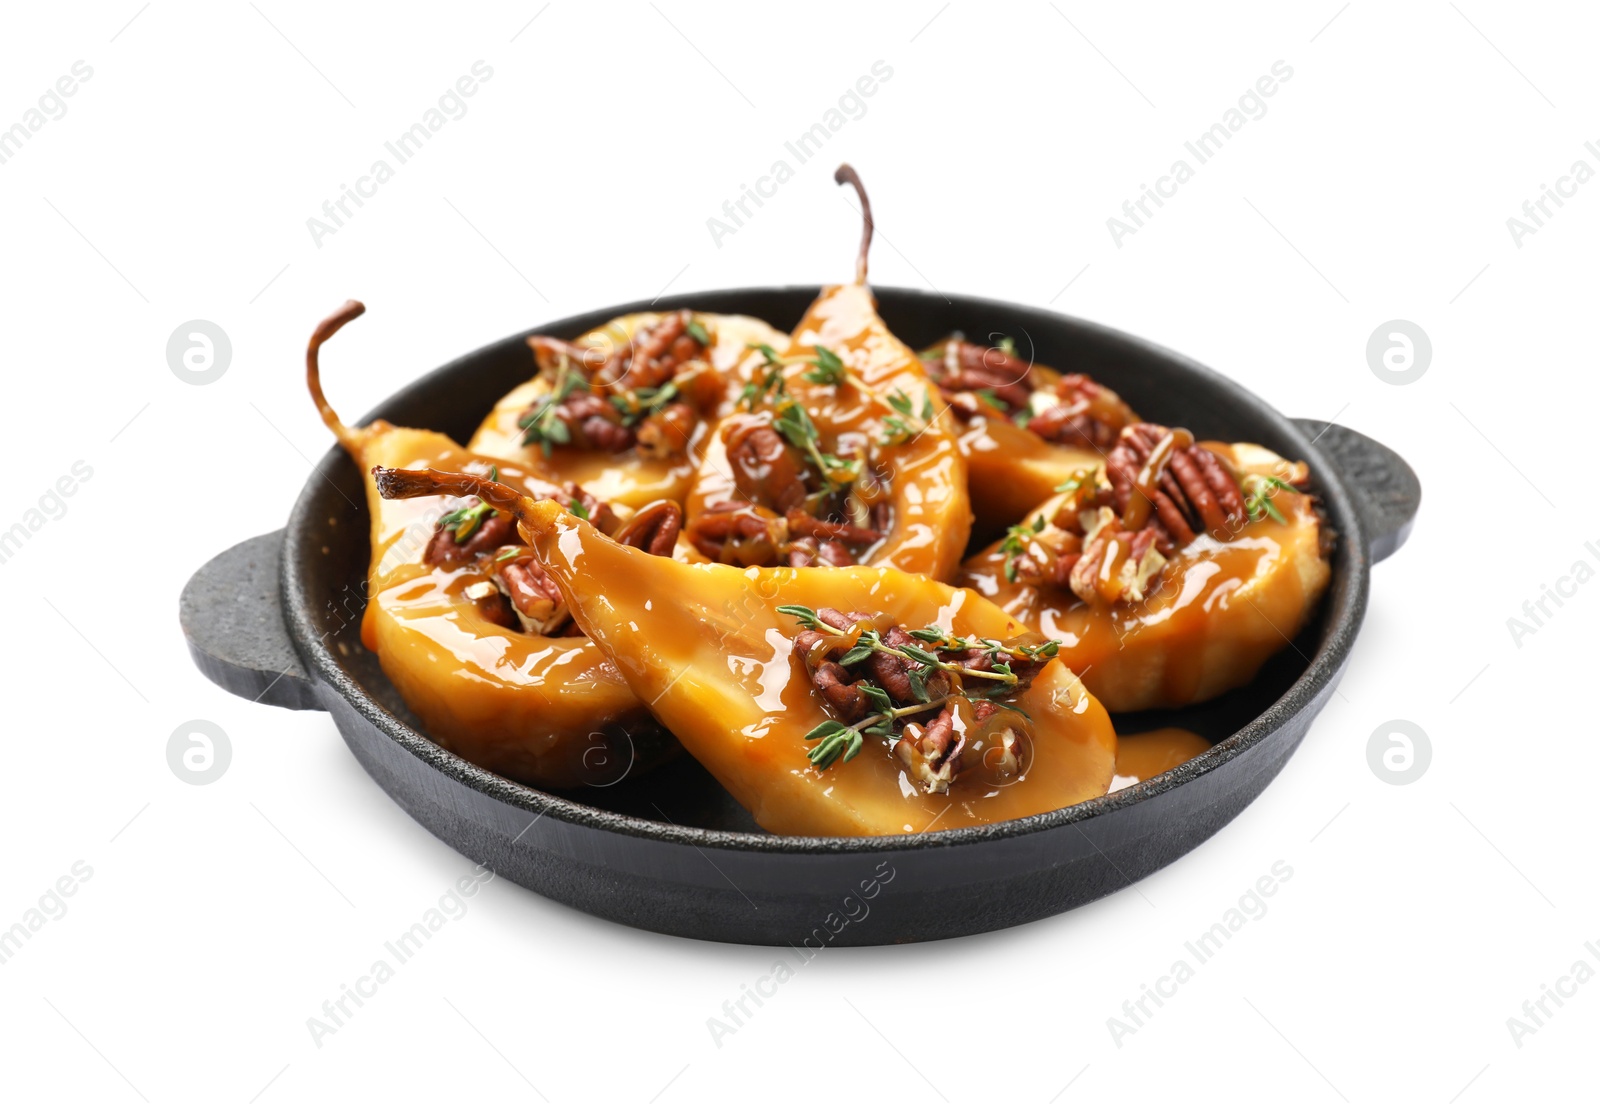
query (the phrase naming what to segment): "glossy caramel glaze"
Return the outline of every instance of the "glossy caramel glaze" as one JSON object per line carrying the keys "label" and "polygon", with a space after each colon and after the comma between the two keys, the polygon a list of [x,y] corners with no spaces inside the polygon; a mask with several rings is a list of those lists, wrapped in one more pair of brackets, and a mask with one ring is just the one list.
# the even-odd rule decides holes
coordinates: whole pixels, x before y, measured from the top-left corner
{"label": "glossy caramel glaze", "polygon": [[[966,561],[956,583],[974,588],[1022,622],[1062,642],[1061,656],[1083,676],[1088,689],[1110,710],[1120,712],[1177,707],[1204,701],[1249,682],[1269,657],[1288,645],[1306,624],[1327,585],[1331,572],[1322,547],[1321,525],[1310,496],[1279,489],[1271,499],[1286,521],[1266,517],[1248,523],[1227,543],[1203,534],[1171,557],[1147,597],[1137,602],[1088,605],[1066,588],[1005,580],[1002,543],[993,544]],[[1287,470],[1287,462],[1259,446],[1201,442],[1241,474],[1276,475]],[[1066,496],[1055,496],[1028,513],[1026,521],[1054,519]],[[1048,524],[1036,536],[1047,546],[1059,533]]]}
{"label": "glossy caramel glaze", "polygon": [[[558,445],[547,458],[538,445],[524,446],[520,419],[534,403],[551,391],[551,382],[538,374],[503,397],[471,438],[469,449],[481,455],[517,462],[543,478],[558,483],[577,482],[602,501],[634,508],[659,499],[683,500],[696,467],[699,451],[693,441],[687,453],[668,457],[648,457],[635,448],[617,454]],[[759,357],[747,347],[761,342],[782,349],[788,337],[760,320],[749,317],[697,313],[694,317],[713,339],[707,357],[712,370],[725,378],[727,389],[710,415],[731,409],[728,389],[735,395]],[[575,345],[611,353],[663,319],[655,312],[623,316],[578,338]]]}
{"label": "glossy caramel glaze", "polygon": [[361,637],[430,738],[464,758],[507,777],[545,787],[605,786],[654,766],[677,749],[598,648],[584,637],[546,637],[509,630],[492,620],[476,594],[498,601],[490,576],[474,563],[452,568],[427,564],[423,556],[441,515],[465,501],[443,496],[392,502],[379,497],[370,472],[374,466],[436,466],[488,473],[497,467],[499,479],[526,492],[537,482],[525,467],[468,453],[443,434],[375,422],[364,428],[346,428],[322,396],[317,351],[324,340],[364,309],[353,301],[319,327],[307,355],[308,385],[326,423],[362,470],[371,520],[372,552]]}
{"label": "glossy caramel glaze", "polygon": [[[937,412],[944,406],[914,353],[890,333],[877,314],[870,290],[860,283],[824,288],[788,341],[776,348],[791,362],[783,373],[788,392],[806,409],[817,428],[825,452],[834,450],[842,434],[869,443],[868,467],[885,477],[891,524],[882,539],[862,552],[860,563],[948,580],[959,564],[970,531],[971,512],[966,469],[948,414],[938,414],[929,425],[901,444],[883,445],[884,418],[896,413],[883,399],[898,391],[919,411],[929,398]],[[724,448],[728,430],[748,414],[736,413],[721,421],[705,441],[705,455],[684,503],[689,524],[713,505],[741,500]],[[804,379],[819,346],[827,348],[844,362],[854,379],[838,384],[819,384]]]}
{"label": "glossy caramel glaze", "polygon": [[1115,775],[1110,790],[1115,791],[1152,778],[1180,765],[1209,750],[1211,745],[1204,737],[1185,729],[1169,727],[1131,735],[1119,735],[1115,766]]}
{"label": "glossy caramel glaze", "polygon": [[829,717],[814,692],[802,658],[794,653],[795,619],[776,610],[784,604],[882,612],[899,625],[919,627],[932,623],[959,634],[1006,639],[1024,632],[1021,624],[975,594],[888,568],[739,569],[717,564],[691,564],[645,555],[611,540],[549,500],[524,503],[517,514],[524,533],[563,592],[579,624],[616,664],[629,684],[693,755],[769,830],[780,833],[835,835],[899,834],[991,823],[1056,809],[1105,793],[1112,776],[1116,743],[1108,716],[1064,664],[1052,660],[1015,702],[1033,721],[1033,746],[1024,773],[1001,782],[962,773],[947,794],[927,794],[908,779],[886,743],[872,738],[857,758],[819,771],[808,763],[806,734]]}

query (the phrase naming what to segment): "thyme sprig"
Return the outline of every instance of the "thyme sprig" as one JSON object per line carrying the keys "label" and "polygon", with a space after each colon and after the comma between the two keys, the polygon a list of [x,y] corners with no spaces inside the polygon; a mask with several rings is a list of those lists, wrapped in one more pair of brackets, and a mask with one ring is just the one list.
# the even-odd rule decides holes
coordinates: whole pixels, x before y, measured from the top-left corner
{"label": "thyme sprig", "polygon": [[892,412],[882,418],[884,435],[880,440],[881,445],[903,444],[921,434],[937,416],[931,393],[925,393],[919,410],[911,398],[898,390],[885,397],[879,395],[854,373],[840,357],[828,347],[816,346],[813,356],[781,356],[767,343],[753,343],[746,347],[762,353],[764,373],[745,385],[741,392],[740,404],[751,410],[772,396],[788,397],[781,370],[791,365],[804,364],[812,367],[800,376],[811,383],[828,386],[851,385],[877,405]]}
{"label": "thyme sprig", "polygon": [[832,719],[820,723],[805,735],[804,741],[820,741],[807,755],[809,762],[819,770],[825,770],[837,760],[850,761],[861,751],[865,736],[892,736],[891,723],[898,718],[922,713],[942,707],[955,696],[948,696],[903,707],[889,707],[887,695],[873,685],[863,685],[863,691],[877,691],[883,698],[879,712],[851,725]]}
{"label": "thyme sprig", "polygon": [[480,500],[475,504],[458,508],[440,517],[438,525],[440,529],[454,530],[453,539],[459,544],[467,542],[489,516],[496,512],[490,505]]}
{"label": "thyme sprig", "polygon": [[[927,674],[935,669],[994,682],[1000,685],[977,697],[997,702],[1015,692],[1021,680],[1012,668],[1012,660],[1039,661],[1058,656],[1060,641],[1051,638],[1035,644],[1020,643],[1009,645],[993,639],[955,635],[934,624],[909,632],[910,636],[933,649],[964,652],[986,650],[992,668],[984,670],[944,660],[931,651],[914,645],[889,646],[876,629],[862,629],[852,647],[834,660],[845,667],[860,662],[876,651],[908,661],[905,671],[917,702],[897,707],[887,691],[869,679],[857,680],[854,685],[870,703],[875,713],[851,725],[830,717],[806,733],[804,740],[819,743],[807,753],[809,762],[821,771],[840,760],[849,761],[861,751],[866,736],[893,737],[895,720],[936,710],[957,698],[973,698],[972,693],[959,687],[946,695],[930,696],[927,686]],[[795,618],[803,628],[845,637],[850,633],[823,622],[815,609],[792,603],[778,608],[779,612]],[[1004,708],[1024,712],[1006,702]]]}
{"label": "thyme sprig", "polygon": [[915,407],[912,398],[896,389],[883,400],[895,413],[882,418],[884,435],[879,442],[884,445],[897,445],[906,443],[926,430],[936,416],[931,393],[925,392],[920,410]]}
{"label": "thyme sprig", "polygon": [[762,344],[755,346],[768,358],[767,371],[745,385],[739,403],[750,410],[766,403],[776,409],[772,425],[791,445],[805,454],[810,462],[831,488],[842,488],[853,484],[861,475],[862,463],[860,458],[845,459],[822,450],[820,433],[805,408],[789,391],[782,375],[782,368],[770,346]]}
{"label": "thyme sprig", "polygon": [[589,390],[589,383],[581,374],[573,372],[568,358],[563,354],[552,388],[533,409],[519,418],[518,424],[524,431],[521,443],[524,447],[537,443],[546,457],[550,456],[553,445],[570,443],[571,437],[570,429],[561,417],[558,408],[575,392]]}
{"label": "thyme sprig", "polygon": [[1031,523],[1025,522],[1014,525],[1009,528],[999,547],[1004,556],[1003,573],[1008,583],[1015,583],[1018,575],[1017,559],[1027,554],[1027,546],[1032,537],[1043,531],[1047,523],[1043,515],[1038,515]]}
{"label": "thyme sprig", "polygon": [[[476,532],[486,519],[498,512],[488,504],[480,499],[476,504],[466,505],[446,513],[439,518],[437,525],[439,529],[454,530],[454,540],[459,544],[463,544]],[[490,481],[497,482],[499,478],[498,464],[490,465],[487,476]]]}
{"label": "thyme sprig", "polygon": [[995,662],[1002,655],[1020,659],[1032,660],[1049,659],[1057,656],[1061,643],[1059,639],[1046,639],[1036,645],[1023,644],[1007,645],[994,639],[951,635],[935,624],[930,624],[922,629],[909,631],[910,635],[941,650],[963,652],[981,648],[988,651]]}
{"label": "thyme sprig", "polygon": [[621,416],[623,426],[632,427],[647,417],[657,414],[680,396],[680,391],[676,380],[670,380],[658,387],[641,387],[627,392],[611,395],[608,399]]}
{"label": "thyme sprig", "polygon": [[811,383],[828,386],[851,385],[870,395],[870,390],[862,379],[851,371],[842,358],[828,347],[816,346],[811,356],[791,355],[780,355],[767,343],[750,343],[747,348],[759,351],[764,359],[763,367],[772,370],[800,364],[811,366],[808,371],[800,375]]}
{"label": "thyme sprig", "polygon": [[805,380],[821,385],[838,385],[847,381],[855,383],[855,379],[839,356],[826,347],[817,346],[816,355],[807,362],[814,367],[801,375]]}
{"label": "thyme sprig", "polygon": [[[855,646],[835,660],[845,667],[864,659],[873,652],[895,656],[914,665],[921,665],[967,677],[998,682],[1010,687],[1018,684],[1018,678],[1008,667],[1006,671],[976,669],[943,660],[934,653],[916,646],[907,645],[898,647],[888,645],[877,630],[862,630]],[[836,636],[845,636],[847,631],[840,630],[821,621],[814,609],[800,605],[785,605],[778,608],[779,612],[796,618],[803,628],[821,631]],[[914,666],[909,672],[917,673]],[[913,687],[918,686],[913,678]]]}
{"label": "thyme sprig", "polygon": [[1251,521],[1258,521],[1264,517],[1270,517],[1281,525],[1287,521],[1272,499],[1279,490],[1296,491],[1294,487],[1276,476],[1255,474],[1245,476],[1243,482],[1247,495],[1245,502],[1247,513]]}
{"label": "thyme sprig", "polygon": [[845,459],[822,451],[820,435],[809,415],[800,403],[785,394],[786,401],[779,408],[773,422],[774,427],[796,448],[802,450],[830,486],[845,487],[854,483],[860,476],[862,463],[859,458]]}

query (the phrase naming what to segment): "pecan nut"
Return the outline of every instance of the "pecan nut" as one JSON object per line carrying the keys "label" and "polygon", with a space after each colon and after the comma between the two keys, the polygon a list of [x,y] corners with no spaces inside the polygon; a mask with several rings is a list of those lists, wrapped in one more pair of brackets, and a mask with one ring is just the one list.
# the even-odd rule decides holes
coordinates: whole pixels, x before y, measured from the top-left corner
{"label": "pecan nut", "polygon": [[[1113,505],[1126,524],[1142,525],[1141,511],[1151,513],[1160,531],[1159,549],[1167,555],[1193,541],[1199,533],[1210,533],[1217,541],[1229,541],[1248,520],[1244,500],[1237,480],[1216,455],[1194,443],[1189,434],[1146,422],[1125,427],[1107,459],[1106,474],[1113,488]],[[1152,472],[1151,456],[1157,461]],[[1138,486],[1143,476],[1146,486]]]}
{"label": "pecan nut", "polygon": [[671,556],[682,525],[682,509],[676,502],[669,500],[658,500],[642,507],[612,535],[618,543],[640,549],[657,556]]}
{"label": "pecan nut", "polygon": [[724,432],[724,443],[735,486],[745,498],[783,513],[804,503],[808,493],[806,481],[807,467],[800,455],[765,418],[753,416],[734,420]]}
{"label": "pecan nut", "polygon": [[526,551],[495,564],[493,579],[495,584],[507,598],[524,632],[552,637],[570,621],[570,612],[555,582],[533,556],[531,548]]}
{"label": "pecan nut", "polygon": [[961,771],[966,736],[956,734],[954,710],[947,706],[924,726],[909,722],[894,747],[894,753],[929,793],[947,793],[953,780]]}
{"label": "pecan nut", "polygon": [[1101,524],[1086,537],[1083,551],[1070,568],[1067,583],[1075,595],[1089,604],[1112,604],[1123,601],[1136,602],[1143,600],[1148,591],[1150,581],[1158,575],[1166,560],[1159,550],[1160,531],[1153,524],[1136,532],[1123,529],[1109,509],[1103,509]]}

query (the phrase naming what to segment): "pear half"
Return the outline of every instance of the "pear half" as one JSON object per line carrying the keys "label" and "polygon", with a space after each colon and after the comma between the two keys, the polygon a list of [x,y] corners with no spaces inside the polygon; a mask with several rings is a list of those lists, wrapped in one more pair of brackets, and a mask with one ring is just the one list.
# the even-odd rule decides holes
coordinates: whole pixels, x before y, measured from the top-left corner
{"label": "pear half", "polygon": [[623,547],[552,500],[536,501],[472,474],[382,471],[377,482],[383,495],[476,494],[513,516],[590,639],[611,659],[640,700],[765,828],[775,833],[842,836],[904,834],[979,825],[1050,811],[1105,793],[1112,779],[1116,742],[1107,713],[1063,663],[1052,658],[1013,703],[1031,720],[1030,747],[1020,772],[1000,780],[985,772],[961,773],[946,793],[929,793],[912,781],[882,739],[869,739],[860,755],[819,770],[810,763],[808,734],[830,719],[794,646],[797,619],[779,608],[792,605],[874,612],[904,627],[937,626],[954,635],[1005,640],[1026,632],[1022,624],[976,594],[887,567],[741,569],[718,564],[689,564]]}
{"label": "pear half", "polygon": [[596,644],[580,636],[549,637],[509,629],[489,617],[484,600],[498,600],[493,579],[473,561],[454,566],[428,564],[424,554],[444,515],[466,501],[441,497],[400,501],[382,499],[369,473],[374,466],[439,466],[496,475],[526,495],[558,492],[521,465],[472,454],[443,434],[376,421],[362,428],[346,427],[322,395],[318,352],[325,341],[366,308],[353,300],[317,327],[307,351],[308,386],[325,422],[363,471],[371,523],[371,554],[361,631],[362,644],[377,654],[382,670],[432,739],[467,760],[513,779],[553,789],[608,785],[654,766],[677,749]]}
{"label": "pear half", "polygon": [[[1114,713],[1180,707],[1205,701],[1249,682],[1272,655],[1289,646],[1309,620],[1330,578],[1324,526],[1311,497],[1287,488],[1273,492],[1271,501],[1280,518],[1264,514],[1224,542],[1203,533],[1167,560],[1158,581],[1142,599],[1108,605],[1086,603],[1067,588],[1007,579],[1005,542],[996,542],[967,560],[956,582],[977,590],[1021,622],[1061,642],[1061,656],[1080,673],[1091,692]],[[1304,469],[1257,445],[1200,442],[1240,475],[1278,476]],[[1058,534],[1053,523],[1071,492],[1050,498],[1028,513],[1016,531],[1049,546]]]}

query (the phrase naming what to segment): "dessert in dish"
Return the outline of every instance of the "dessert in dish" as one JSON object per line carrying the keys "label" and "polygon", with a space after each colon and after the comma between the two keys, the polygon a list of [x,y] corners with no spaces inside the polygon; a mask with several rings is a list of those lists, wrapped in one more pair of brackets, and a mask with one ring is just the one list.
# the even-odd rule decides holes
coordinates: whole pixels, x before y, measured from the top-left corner
{"label": "dessert in dish", "polygon": [[[678,749],[601,651],[578,632],[559,594],[509,520],[473,498],[385,501],[366,478],[371,527],[371,557],[361,638],[431,738],[458,755],[513,779],[555,789],[616,782],[629,773],[644,772]],[[474,455],[440,433],[375,422],[359,429],[345,426],[323,395],[320,378],[320,349],[325,341],[366,308],[352,300],[316,327],[307,349],[307,385],[326,425],[364,472],[381,465],[430,465],[493,476],[524,493],[557,496],[619,538],[642,548],[670,551],[682,514],[670,500],[631,513],[613,509],[575,485],[551,485],[517,464]]]}
{"label": "dessert in dish", "polygon": [[1108,387],[1082,373],[1039,366],[1003,338],[984,346],[952,333],[917,354],[880,317],[865,278],[874,222],[861,181],[844,165],[835,178],[859,193],[863,225],[854,281],[823,289],[789,336],[761,320],[683,310],[627,315],[575,340],[529,338],[535,377],[499,402],[465,450],[441,434],[387,425],[346,429],[323,401],[316,367],[320,344],[362,309],[354,302],[320,326],[307,356],[311,390],[330,427],[367,476],[373,551],[364,639],[432,738],[485,768],[547,788],[578,787],[597,759],[641,775],[682,745],[771,833],[889,836],[988,824],[1062,808],[1165,771],[1207,746],[1195,735],[1117,739],[1109,713],[1189,706],[1244,685],[1309,622],[1328,583],[1330,543],[1305,466],[1248,443],[1197,442],[1189,430],[1144,421]]}

